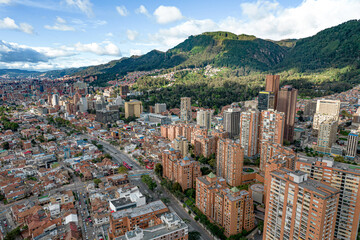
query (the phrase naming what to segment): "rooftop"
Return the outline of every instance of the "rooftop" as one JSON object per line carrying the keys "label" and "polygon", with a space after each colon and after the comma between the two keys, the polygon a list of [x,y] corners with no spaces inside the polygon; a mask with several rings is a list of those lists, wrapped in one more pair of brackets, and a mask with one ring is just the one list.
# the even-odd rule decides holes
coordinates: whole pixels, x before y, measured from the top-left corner
{"label": "rooftop", "polygon": [[163,210],[167,209],[166,205],[160,200],[158,200],[145,205],[129,209],[125,209],[117,212],[112,213],[112,217],[115,219],[117,219],[125,217],[134,218],[143,215],[151,213],[156,211]]}

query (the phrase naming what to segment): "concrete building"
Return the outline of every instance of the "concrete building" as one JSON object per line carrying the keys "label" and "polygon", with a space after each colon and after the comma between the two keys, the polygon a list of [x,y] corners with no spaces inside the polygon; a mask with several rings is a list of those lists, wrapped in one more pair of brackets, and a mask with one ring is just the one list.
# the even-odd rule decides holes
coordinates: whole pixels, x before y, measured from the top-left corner
{"label": "concrete building", "polygon": [[143,102],[136,100],[130,100],[129,102],[125,102],[125,118],[131,117],[130,116],[139,118],[143,110],[142,103]]}
{"label": "concrete building", "polygon": [[52,106],[59,106],[59,95],[57,94],[53,94],[52,97]]}
{"label": "concrete building", "polygon": [[190,122],[192,119],[191,102],[191,98],[187,97],[183,97],[181,98],[180,115],[180,119],[185,122]]}
{"label": "concrete building", "polygon": [[167,110],[166,108],[166,104],[164,103],[156,103],[155,106],[155,114],[160,114],[166,111]]}
{"label": "concrete building", "polygon": [[274,95],[274,109],[276,109],[278,96],[279,89],[280,83],[280,76],[278,75],[267,75],[266,78],[266,82],[265,91],[270,92],[272,92]]}
{"label": "concrete building", "polygon": [[258,109],[259,111],[271,109],[275,109],[275,96],[273,92],[261,91],[258,96]]}
{"label": "concrete building", "polygon": [[325,157],[323,158],[300,158],[296,164],[296,169],[300,170],[309,174],[309,177],[315,180],[320,181],[333,187],[340,191],[340,200],[337,209],[337,216],[335,221],[334,235],[334,239],[352,240],[357,238],[360,216],[360,193],[359,189],[360,185],[360,169],[355,166],[334,161],[333,158]]}
{"label": "concrete building", "polygon": [[151,125],[159,125],[157,124],[164,125],[170,124],[172,123],[171,119],[167,116],[164,116],[160,114],[148,113],[144,114],[144,112],[141,117],[142,118],[137,120],[144,123],[144,124]]}
{"label": "concrete building", "polygon": [[137,186],[136,186],[129,189],[127,188],[122,188],[118,189],[116,194],[120,197],[117,199],[109,200],[109,206],[111,210],[112,211],[116,212],[124,209],[142,206],[146,204],[146,197],[142,194]]}
{"label": "concrete building", "polygon": [[313,123],[313,129],[318,130],[319,130],[320,126],[321,123],[327,120],[334,120],[338,122],[339,118],[340,106],[340,100],[332,100],[320,99],[322,100],[317,100],[316,112],[314,116]]}
{"label": "concrete building", "polygon": [[316,101],[311,100],[307,102],[304,107],[304,116],[314,116],[315,112],[316,114],[316,109],[317,101]]}
{"label": "concrete building", "polygon": [[225,179],[226,183],[232,186],[238,186],[242,184],[242,174],[244,158],[244,150],[241,145],[229,139],[219,139],[218,143],[217,152],[217,175]]}
{"label": "concrete building", "polygon": [[332,144],[334,144],[337,138],[338,121],[335,121],[334,119],[330,119],[325,121],[320,124],[319,132],[317,141],[317,145],[312,146],[316,151],[327,154],[330,154],[331,150]]}
{"label": "concrete building", "polygon": [[88,108],[87,98],[85,97],[81,97],[79,103],[79,110],[82,114],[83,113],[87,112]]}
{"label": "concrete building", "polygon": [[260,124],[259,141],[260,143],[266,141],[275,142],[273,143],[283,144],[283,139],[285,123],[285,114],[281,112],[274,110],[271,109],[266,111],[262,111],[260,115]]}
{"label": "concrete building", "polygon": [[298,90],[293,88],[292,86],[286,85],[279,91],[278,96],[276,109],[277,111],[285,113],[285,119],[284,136],[284,140],[286,140],[290,142],[293,142],[294,138],[294,128],[296,112],[296,105],[298,93]]}
{"label": "concrete building", "polygon": [[104,123],[109,123],[114,122],[120,119],[120,114],[118,110],[98,110],[97,112],[96,110],[96,115],[95,119],[98,123],[99,122],[106,124]]}
{"label": "concrete building", "polygon": [[143,229],[155,226],[161,224],[161,220],[158,216],[167,212],[169,212],[169,210],[166,206],[162,201],[159,200],[142,206],[134,208],[126,209],[119,211],[111,213],[110,218],[109,237],[112,239],[124,235],[125,233],[135,229],[137,227]]}
{"label": "concrete building", "polygon": [[259,111],[254,109],[249,110],[241,113],[240,120],[240,144],[244,150],[244,152],[245,156],[250,157],[250,158],[255,157],[258,153],[259,123],[260,119],[260,115]]}
{"label": "concrete building", "polygon": [[210,129],[211,127],[211,125],[212,111],[204,110],[201,110],[197,111],[197,125],[198,125],[207,129]]}
{"label": "concrete building", "polygon": [[266,168],[266,164],[274,157],[279,155],[283,157],[282,158],[287,160],[287,162],[286,167],[293,170],[295,169],[296,159],[297,161],[297,156],[295,152],[290,148],[282,145],[281,144],[267,141],[260,143],[260,170],[261,172],[265,172]]}
{"label": "concrete building", "polygon": [[119,240],[176,240],[183,240],[188,239],[188,225],[174,212],[162,214],[160,218],[161,222],[162,223],[155,226],[143,229],[136,227],[135,229],[125,233],[125,235],[116,239]]}
{"label": "concrete building", "polygon": [[240,116],[241,114],[240,109],[235,108],[231,108],[223,112],[223,124],[225,132],[227,132],[228,133],[230,138],[233,138],[239,136],[240,130]]}
{"label": "concrete building", "polygon": [[128,96],[126,95],[130,92],[129,87],[128,85],[127,85],[120,86],[120,90],[119,88],[120,92],[120,95],[123,96]]}
{"label": "concrete building", "polygon": [[270,182],[269,191],[267,192],[266,209],[263,238],[264,240],[295,239],[304,239],[319,240],[326,239],[330,240],[334,239],[334,231],[337,213],[336,212],[339,200],[339,190],[319,181],[311,180],[306,172],[298,171],[294,171],[283,168],[270,173]]}
{"label": "concrete building", "polygon": [[189,152],[189,142],[186,138],[182,136],[178,136],[177,138],[172,141],[172,146],[175,150],[176,151],[180,151],[180,152],[183,158],[184,157],[188,156]]}
{"label": "concrete building", "polygon": [[194,141],[194,152],[195,156],[201,156],[201,155],[207,158],[209,158],[212,154],[216,154],[217,150],[217,142],[219,138],[219,137],[211,135],[206,135],[199,135],[195,136]]}
{"label": "concrete building", "polygon": [[200,211],[213,221],[223,227],[225,236],[229,237],[232,235],[238,234],[244,230],[250,231],[254,226],[254,220],[253,201],[248,191],[243,190],[239,190],[235,187],[231,189],[228,188],[223,178],[217,177],[211,172],[209,175],[198,177],[196,181],[196,205]]}
{"label": "concrete building", "polygon": [[196,161],[191,160],[188,156],[182,157],[181,152],[172,148],[168,150],[165,150],[162,154],[163,177],[168,179],[174,182],[178,182],[181,186],[183,191],[189,188],[195,188],[195,181],[197,177],[201,176],[200,164]]}
{"label": "concrete building", "polygon": [[356,157],[357,153],[358,144],[359,138],[359,132],[357,131],[351,131],[351,132],[348,136],[346,152],[346,157],[349,158],[354,159]]}

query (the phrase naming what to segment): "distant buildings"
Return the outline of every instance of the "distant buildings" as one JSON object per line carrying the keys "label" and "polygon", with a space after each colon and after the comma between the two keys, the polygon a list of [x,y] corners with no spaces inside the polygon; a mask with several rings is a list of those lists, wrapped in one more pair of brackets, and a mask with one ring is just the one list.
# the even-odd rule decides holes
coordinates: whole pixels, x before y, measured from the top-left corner
{"label": "distant buildings", "polygon": [[142,113],[143,109],[142,104],[142,102],[137,100],[130,100],[129,102],[125,102],[125,118],[129,118],[130,116],[139,118],[141,113]]}
{"label": "distant buildings", "polygon": [[284,140],[286,140],[290,142],[290,143],[293,142],[294,136],[294,128],[296,112],[296,104],[297,100],[298,90],[293,88],[293,87],[288,85],[281,88],[281,89],[278,94],[278,97],[276,109],[277,111],[285,113],[285,119],[284,136]]}
{"label": "distant buildings", "polygon": [[258,109],[259,111],[271,109],[275,109],[275,94],[272,92],[264,91],[260,91],[258,97]]}
{"label": "distant buildings", "polygon": [[359,138],[359,132],[357,131],[351,131],[349,135],[348,134],[347,144],[346,153],[346,157],[350,158],[352,159],[356,157],[358,144]]}
{"label": "distant buildings", "polygon": [[242,184],[242,175],[244,156],[244,150],[241,145],[229,139],[219,139],[217,149],[217,175],[225,179],[226,183],[232,186],[238,186]]}
{"label": "distant buildings", "polygon": [[278,75],[267,75],[266,78],[266,82],[265,91],[268,92],[272,92],[274,95],[274,109],[276,109],[278,97],[279,88],[280,84],[280,76]]}
{"label": "distant buildings", "polygon": [[181,98],[180,115],[180,119],[185,122],[190,122],[192,119],[191,102],[191,98],[187,97],[183,97]]}
{"label": "distant buildings", "polygon": [[230,138],[233,138],[239,136],[240,130],[240,113],[241,115],[240,109],[235,108],[231,108],[225,111],[224,112],[223,117],[223,121],[224,131],[228,133]]}
{"label": "distant buildings", "polygon": [[336,220],[336,212],[340,194],[339,190],[324,183],[319,182],[309,178],[308,173],[300,171],[293,171],[283,168],[270,173],[270,185],[267,193],[266,210],[264,225],[263,239],[269,240],[290,239],[310,239],[314,240],[327,239],[333,239],[334,229]]}
{"label": "distant buildings", "polygon": [[166,111],[167,110],[166,108],[166,104],[164,103],[156,103],[155,106],[155,114],[160,114]]}
{"label": "distant buildings", "polygon": [[120,89],[120,95],[123,96],[128,96],[126,95],[130,92],[129,87],[128,85],[121,85],[119,91]]}
{"label": "distant buildings", "polygon": [[97,111],[96,112],[96,116],[95,120],[98,122],[103,123],[111,123],[116,121],[120,119],[120,114],[118,110],[99,110]]}
{"label": "distant buildings", "polygon": [[225,236],[229,237],[230,236],[242,232],[245,228],[248,232],[254,228],[254,223],[253,200],[247,190],[238,190],[236,187],[229,189],[226,184],[225,179],[215,176],[212,172],[209,175],[198,177],[196,181],[196,205],[200,211],[213,221],[223,227]]}
{"label": "distant buildings", "polygon": [[52,97],[52,106],[59,106],[59,95],[57,94],[53,94]]}
{"label": "distant buildings", "polygon": [[253,157],[257,155],[258,154],[259,128],[260,115],[259,111],[254,109],[249,110],[241,113],[240,120],[240,143],[244,151],[245,156],[249,157]]}
{"label": "distant buildings", "polygon": [[331,150],[332,144],[334,144],[337,138],[337,136],[338,122],[333,119],[329,119],[324,121],[320,124],[318,136],[317,143],[318,144],[313,146],[316,151],[327,154],[330,154]]}
{"label": "distant buildings", "polygon": [[175,150],[176,151],[180,151],[181,155],[184,157],[188,156],[189,150],[189,142],[185,137],[179,136],[177,138],[172,141],[172,145]]}
{"label": "distant buildings", "polygon": [[197,113],[197,125],[198,125],[207,129],[210,129],[211,127],[211,123],[212,111],[204,110],[199,110]]}
{"label": "distant buildings", "polygon": [[313,129],[318,130],[319,130],[320,126],[321,123],[327,120],[333,120],[338,121],[339,119],[340,105],[340,100],[327,100],[323,99],[317,101],[316,112],[314,116],[313,123]]}
{"label": "distant buildings", "polygon": [[260,125],[259,142],[261,143],[265,141],[268,141],[280,144],[283,144],[283,139],[285,123],[285,114],[281,112],[274,110],[271,109],[266,111],[262,111],[260,117]]}

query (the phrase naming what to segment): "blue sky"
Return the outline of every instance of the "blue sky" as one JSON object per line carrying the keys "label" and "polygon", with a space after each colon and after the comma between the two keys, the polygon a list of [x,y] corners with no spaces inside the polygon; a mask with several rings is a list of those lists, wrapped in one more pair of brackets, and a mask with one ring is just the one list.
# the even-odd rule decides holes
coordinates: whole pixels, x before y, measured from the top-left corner
{"label": "blue sky", "polygon": [[46,70],[94,65],[103,63],[126,56],[143,54],[153,49],[166,50],[178,44],[191,35],[195,35],[207,31],[228,31],[238,34],[252,34],[261,38],[278,40],[288,38],[297,38],[310,36],[325,28],[339,24],[348,20],[360,18],[360,0],[354,0],[240,0],[170,0],[166,1],[136,0],[0,0],[0,68],[13,68],[45,71]]}

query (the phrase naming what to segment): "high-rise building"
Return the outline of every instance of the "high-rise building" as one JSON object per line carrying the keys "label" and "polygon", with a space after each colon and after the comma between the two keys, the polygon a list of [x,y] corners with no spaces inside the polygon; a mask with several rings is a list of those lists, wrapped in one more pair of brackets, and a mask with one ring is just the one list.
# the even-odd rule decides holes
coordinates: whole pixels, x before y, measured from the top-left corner
{"label": "high-rise building", "polygon": [[140,116],[143,110],[142,103],[143,102],[136,100],[130,100],[129,102],[125,102],[125,118],[127,118],[131,116],[137,117],[141,117]]}
{"label": "high-rise building", "polygon": [[231,186],[237,186],[241,185],[242,181],[242,174],[244,158],[244,150],[241,145],[230,139],[219,139],[217,149],[217,175],[225,179],[227,184]]}
{"label": "high-rise building", "polygon": [[340,105],[341,104],[340,100],[332,100],[320,99],[322,100],[317,100],[316,112],[314,116],[313,123],[313,129],[319,130],[320,124],[325,121],[328,120],[332,119],[336,121],[339,121]]}
{"label": "high-rise building", "polygon": [[164,103],[156,103],[155,106],[155,114],[159,114],[165,112],[166,110],[166,104]]}
{"label": "high-rise building", "polygon": [[231,108],[223,112],[223,124],[225,132],[227,132],[228,133],[230,138],[233,138],[239,136],[240,128],[240,116],[241,114],[240,109],[235,108]]}
{"label": "high-rise building", "polygon": [[260,123],[259,142],[260,144],[265,141],[268,141],[280,144],[283,144],[283,138],[285,122],[285,114],[281,112],[274,110],[271,109],[266,111],[262,111],[260,115]]}
{"label": "high-rise building", "polygon": [[81,96],[82,95],[78,92],[76,92],[73,98],[73,102],[76,106],[80,100]]}
{"label": "high-rise building", "polygon": [[334,144],[337,138],[336,133],[337,135],[338,122],[333,119],[328,119],[330,120],[326,120],[320,124],[319,132],[317,141],[317,145],[314,145],[314,149],[319,152],[327,154],[330,154],[331,150],[332,144]]}
{"label": "high-rise building", "polygon": [[286,85],[279,91],[278,96],[276,110],[280,112],[284,112],[285,114],[284,139],[290,142],[293,142],[294,134],[294,128],[296,112],[296,104],[297,100],[298,90],[293,88],[292,86]]}
{"label": "high-rise building", "polygon": [[189,150],[189,142],[186,138],[182,136],[178,136],[177,138],[173,140],[172,145],[174,149],[180,151],[181,155],[184,157],[188,156]]}
{"label": "high-rise building", "polygon": [[83,113],[87,112],[88,108],[87,98],[85,97],[81,97],[80,101],[79,102],[79,111]]}
{"label": "high-rise building", "polygon": [[259,111],[271,109],[275,109],[275,96],[273,92],[261,91],[258,96],[258,109]]}
{"label": "high-rise building", "polygon": [[191,100],[191,98],[189,97],[182,97],[181,100],[180,113],[180,117],[182,121],[189,122],[192,120]]}
{"label": "high-rise building", "polygon": [[286,158],[287,162],[286,167],[290,169],[295,169],[295,165],[297,157],[296,153],[290,148],[282,145],[281,144],[267,141],[260,143],[260,170],[261,172],[265,172],[266,168],[266,164],[274,157],[280,155],[284,158]]}
{"label": "high-rise building", "polygon": [[252,109],[250,109],[246,111],[241,113],[240,120],[240,143],[244,151],[245,156],[249,157],[253,157],[257,155],[258,153],[258,144],[259,130],[259,126],[260,114],[258,110]]}
{"label": "high-rise building", "polygon": [[304,107],[304,115],[307,116],[312,116],[316,113],[316,109],[317,101],[311,100],[307,101]]}
{"label": "high-rise building", "polygon": [[130,91],[129,90],[129,86],[127,85],[122,85],[124,86],[120,86],[120,95],[123,96],[127,96],[127,95]]}
{"label": "high-rise building", "polygon": [[274,93],[274,109],[276,108],[277,104],[278,95],[280,83],[280,76],[278,75],[267,75],[266,78],[266,82],[265,91]]}
{"label": "high-rise building", "polygon": [[197,125],[198,125],[202,127],[206,127],[204,128],[209,129],[211,128],[211,123],[212,111],[204,110],[201,110],[197,111]]}
{"label": "high-rise building", "polygon": [[181,185],[183,192],[187,189],[195,187],[195,181],[197,177],[201,176],[200,165],[198,161],[192,161],[188,156],[182,157],[181,152],[172,148],[169,150],[167,150],[162,153],[163,177],[175,182],[177,182]]}
{"label": "high-rise building", "polygon": [[356,157],[358,144],[359,138],[359,132],[357,131],[351,131],[349,135],[348,134],[347,146],[346,153],[346,157],[350,158],[354,158]]}
{"label": "high-rise building", "polygon": [[227,237],[241,232],[244,230],[250,231],[254,226],[254,222],[253,201],[248,191],[243,190],[239,191],[236,187],[229,189],[226,184],[225,179],[218,177],[212,173],[208,175],[196,178],[196,206],[206,216],[224,228],[224,233]]}
{"label": "high-rise building", "polygon": [[52,105],[55,106],[59,106],[59,95],[57,94],[53,94],[52,97]]}
{"label": "high-rise building", "polygon": [[194,149],[193,149],[195,156],[201,156],[201,155],[207,158],[209,158],[211,155],[216,153],[217,149],[217,142],[218,138],[217,136],[209,135],[196,135],[194,139]]}
{"label": "high-rise building", "polygon": [[309,178],[307,173],[300,171],[294,171],[283,168],[270,173],[270,185],[267,194],[263,239],[266,240],[293,239],[330,240],[334,239],[334,232],[337,213],[336,212],[339,200],[339,190],[321,182]]}
{"label": "high-rise building", "polygon": [[360,169],[355,166],[334,161],[332,158],[326,157],[322,158],[300,158],[296,164],[296,169],[303,171],[308,173],[310,178],[330,185],[340,191],[340,197],[339,204],[337,208],[337,217],[335,222],[334,239],[352,240],[357,238],[360,216]]}

